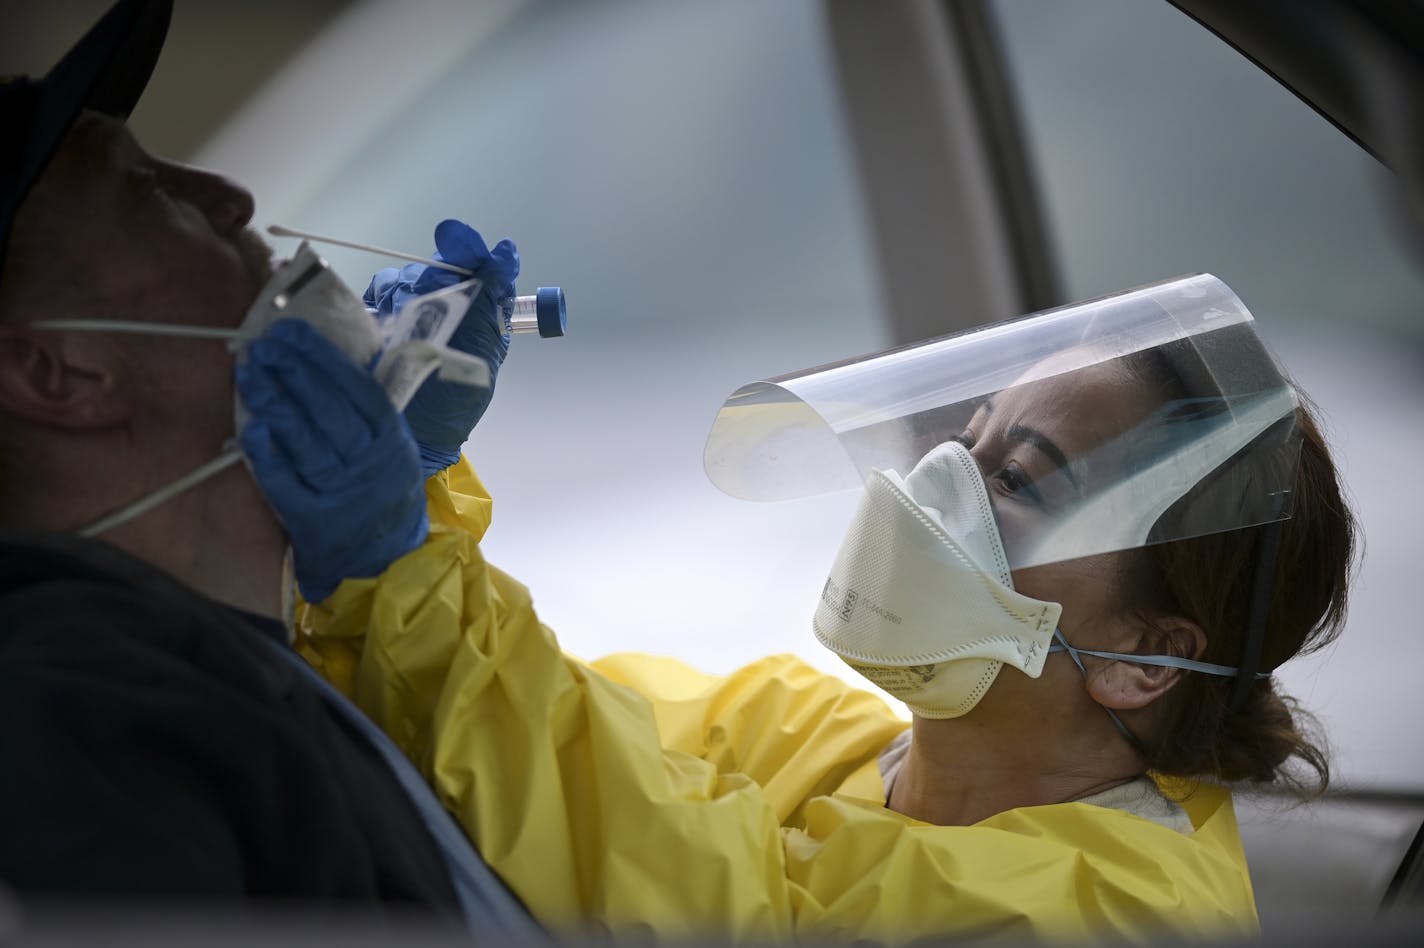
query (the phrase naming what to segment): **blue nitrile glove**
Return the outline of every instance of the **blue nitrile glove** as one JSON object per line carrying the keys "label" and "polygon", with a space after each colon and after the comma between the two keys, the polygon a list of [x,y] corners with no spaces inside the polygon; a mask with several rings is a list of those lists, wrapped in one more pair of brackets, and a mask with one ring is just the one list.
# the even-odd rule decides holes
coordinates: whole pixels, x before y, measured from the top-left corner
{"label": "blue nitrile glove", "polygon": [[343,579],[380,575],[393,561],[421,545],[429,531],[419,454],[406,421],[393,408],[379,382],[303,321],[283,318],[248,348],[248,361],[237,368],[237,386],[252,419],[241,432],[241,444],[257,482],[286,529],[292,548],[296,579],[304,599],[315,603],[329,596]]}
{"label": "blue nitrile glove", "polygon": [[[418,445],[423,469],[428,476],[459,461],[460,449],[490,403],[496,374],[510,343],[498,302],[514,295],[514,282],[519,272],[519,255],[513,243],[502,239],[491,251],[478,232],[458,220],[446,219],[435,227],[436,259],[463,267],[481,279],[484,285],[448,344],[454,349],[481,357],[489,364],[491,385],[488,389],[442,381],[434,376],[427,380],[404,410]],[[409,300],[471,278],[446,269],[422,264],[411,264],[399,269],[389,268],[376,273],[364,295],[365,302],[383,316],[398,312]]]}

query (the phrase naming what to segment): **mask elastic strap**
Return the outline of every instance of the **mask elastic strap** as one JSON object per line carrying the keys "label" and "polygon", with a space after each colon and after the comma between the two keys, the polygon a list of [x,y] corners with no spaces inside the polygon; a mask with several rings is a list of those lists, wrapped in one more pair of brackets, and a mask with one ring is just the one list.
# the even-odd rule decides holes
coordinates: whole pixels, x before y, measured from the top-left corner
{"label": "mask elastic strap", "polygon": [[231,347],[243,338],[241,330],[150,322],[91,319],[58,319],[53,320],[38,320],[28,324],[32,328],[71,331],[112,332],[132,334],[170,336],[213,340],[227,342]]}
{"label": "mask elastic strap", "polygon": [[[1058,642],[1049,647],[1048,653],[1061,652],[1067,652],[1086,680],[1087,676],[1087,671],[1079,655],[1080,651],[1090,654],[1103,654],[1076,649],[1067,642],[1060,629],[1055,628],[1054,637]],[[1104,705],[1100,705],[1129,744],[1142,755],[1146,757],[1148,752],[1142,743],[1127,727],[1114,710]]]}
{"label": "mask elastic strap", "polygon": [[243,458],[242,450],[230,448],[216,458],[168,484],[159,488],[142,498],[78,531],[78,535],[85,537],[94,537],[142,515],[177,495],[184,492],[221,472]]}
{"label": "mask elastic strap", "polygon": [[[1244,679],[1248,682],[1270,677],[1272,672],[1255,672],[1248,676],[1243,675],[1244,667],[1239,668],[1165,655],[1149,656],[1076,648],[1067,642],[1060,629],[1055,629],[1054,637],[1057,641],[1046,650],[1048,654],[1066,652],[1086,679],[1087,671],[1079,655],[1086,655],[1136,664],[1178,668],[1221,677],[1234,677],[1238,682]],[[1118,729],[1134,748],[1146,755],[1145,747],[1111,708],[1102,706]]]}
{"label": "mask elastic strap", "polygon": [[296,645],[296,621],[297,593],[294,572],[293,549],[288,545],[284,555],[281,576],[281,612],[286,629],[288,645]]}
{"label": "mask elastic strap", "polygon": [[[1149,656],[1074,648],[1066,645],[1053,644],[1048,648],[1049,653],[1068,651],[1075,653],[1145,665],[1179,668],[1222,677],[1236,677],[1240,670],[1235,667],[1209,663],[1172,656]],[[1256,672],[1255,679],[1270,677],[1271,672]]]}

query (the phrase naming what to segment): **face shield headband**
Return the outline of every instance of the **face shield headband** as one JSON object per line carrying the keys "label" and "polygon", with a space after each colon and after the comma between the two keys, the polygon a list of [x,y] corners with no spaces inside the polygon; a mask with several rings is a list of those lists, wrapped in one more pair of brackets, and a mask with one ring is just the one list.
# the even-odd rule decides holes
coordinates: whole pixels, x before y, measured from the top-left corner
{"label": "face shield headband", "polygon": [[1259,525],[1288,517],[1301,439],[1294,420],[1298,400],[1256,334],[1254,321],[1239,299],[1215,277],[1196,274],[962,333],[743,386],[726,400],[707,439],[703,463],[712,482],[734,497],[767,501],[856,488],[875,471],[908,471],[948,440],[967,442],[990,480],[1011,486],[992,495],[1011,570]]}

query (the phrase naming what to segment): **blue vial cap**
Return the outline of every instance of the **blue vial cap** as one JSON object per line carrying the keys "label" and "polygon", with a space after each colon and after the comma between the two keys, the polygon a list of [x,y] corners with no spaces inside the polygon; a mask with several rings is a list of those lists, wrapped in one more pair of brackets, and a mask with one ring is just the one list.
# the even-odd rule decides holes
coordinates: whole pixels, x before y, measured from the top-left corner
{"label": "blue vial cap", "polygon": [[539,287],[536,293],[536,316],[539,335],[545,338],[562,336],[566,333],[567,320],[565,295],[561,287]]}

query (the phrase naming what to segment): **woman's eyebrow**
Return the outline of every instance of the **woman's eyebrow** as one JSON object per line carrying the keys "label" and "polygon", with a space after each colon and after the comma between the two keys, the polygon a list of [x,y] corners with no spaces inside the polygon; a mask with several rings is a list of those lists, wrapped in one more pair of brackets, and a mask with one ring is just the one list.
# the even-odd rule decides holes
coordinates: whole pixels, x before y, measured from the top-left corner
{"label": "woman's eyebrow", "polygon": [[985,399],[974,410],[966,423],[967,426],[976,422],[982,424],[988,421],[994,410],[993,399]]}
{"label": "woman's eyebrow", "polygon": [[1061,469],[1076,491],[1081,491],[1081,485],[1074,473],[1065,454],[1057,444],[1038,430],[1021,424],[1012,424],[1006,432],[1006,438],[1012,441],[1031,445],[1039,450],[1052,461],[1057,468]]}

